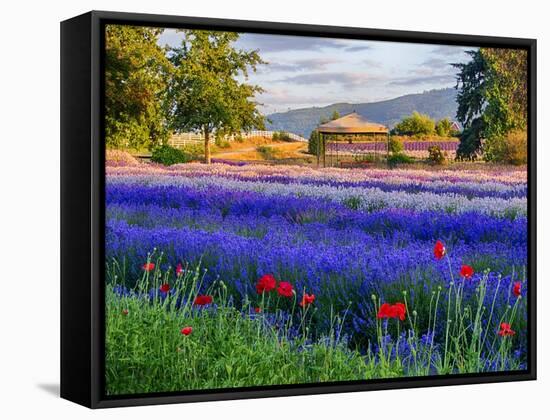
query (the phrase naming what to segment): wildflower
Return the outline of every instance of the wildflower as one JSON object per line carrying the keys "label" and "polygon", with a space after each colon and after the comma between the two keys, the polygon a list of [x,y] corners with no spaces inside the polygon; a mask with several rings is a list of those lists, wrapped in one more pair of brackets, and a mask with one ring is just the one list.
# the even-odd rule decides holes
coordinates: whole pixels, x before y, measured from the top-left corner
{"label": "wildflower", "polygon": [[291,284],[289,282],[281,281],[277,289],[278,294],[284,297],[292,297],[293,293],[293,289]]}
{"label": "wildflower", "polygon": [[435,245],[434,248],[434,255],[437,260],[439,260],[443,258],[446,254],[446,249],[443,243],[439,240],[437,240]]}
{"label": "wildflower", "polygon": [[183,272],[184,271],[181,263],[178,263],[175,270],[176,276],[178,276],[179,277]]}
{"label": "wildflower", "polygon": [[501,337],[509,336],[513,336],[515,335],[515,331],[511,329],[511,325],[508,323],[504,323],[504,322],[500,324],[500,329],[498,333]]}
{"label": "wildflower", "polygon": [[467,265],[462,265],[462,266],[460,270],[460,276],[464,277],[465,279],[469,279],[473,276],[474,272],[473,268],[471,266]]}
{"label": "wildflower", "polygon": [[148,263],[143,264],[142,269],[147,272],[154,270],[155,266],[155,264],[150,262]]}
{"label": "wildflower", "polygon": [[258,294],[262,294],[262,293],[271,291],[271,290],[275,289],[276,285],[276,281],[272,274],[266,274],[261,277],[256,285],[256,290]]}
{"label": "wildflower", "polygon": [[298,304],[302,307],[305,307],[313,303],[315,299],[315,295],[313,294],[309,295],[306,293],[304,293],[301,302]]}
{"label": "wildflower", "polygon": [[123,309],[122,312],[123,315],[128,315],[129,312],[128,309]]}
{"label": "wildflower", "polygon": [[214,301],[213,300],[212,296],[208,295],[198,295],[194,301],[194,305],[201,306],[208,305],[206,304],[210,304]]}
{"label": "wildflower", "polygon": [[261,313],[262,311],[261,307],[255,307],[254,310],[255,313]]}
{"label": "wildflower", "polygon": [[160,291],[164,293],[168,293],[170,290],[170,285],[167,283],[163,283],[159,288]]}
{"label": "wildflower", "polygon": [[517,281],[519,282],[515,282],[513,286],[513,292],[514,296],[518,297],[521,296],[521,282]]}
{"label": "wildflower", "polygon": [[182,334],[186,336],[187,336],[191,334],[193,330],[193,328],[189,326],[186,326],[188,327],[184,327],[181,331],[181,335]]}
{"label": "wildflower", "polygon": [[402,321],[404,321],[406,316],[406,306],[402,303],[397,303],[393,305],[385,303],[380,306],[377,316],[378,319],[387,318],[398,318]]}

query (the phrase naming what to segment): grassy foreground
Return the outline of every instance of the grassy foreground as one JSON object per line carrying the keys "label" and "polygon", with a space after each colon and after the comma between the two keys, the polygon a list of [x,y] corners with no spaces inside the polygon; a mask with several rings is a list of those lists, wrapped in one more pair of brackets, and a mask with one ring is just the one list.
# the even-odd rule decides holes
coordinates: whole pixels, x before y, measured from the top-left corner
{"label": "grassy foreground", "polygon": [[[358,352],[349,350],[343,342],[337,342],[333,336],[312,342],[308,339],[307,328],[297,334],[291,320],[284,317],[282,313],[271,315],[256,312],[249,306],[249,314],[236,309],[231,303],[222,284],[212,299],[219,304],[201,307],[190,304],[196,300],[198,271],[182,275],[182,283],[192,283],[189,288],[172,289],[167,295],[161,292],[149,299],[133,294],[122,296],[109,287],[106,298],[107,333],[106,342],[106,373],[107,393],[111,395],[123,394],[288,384],[364,379],[375,376],[375,366],[366,364]],[[303,314],[307,318],[307,308]]]}
{"label": "grassy foreground", "polygon": [[[159,264],[146,262],[142,276],[131,290],[119,284],[109,283],[106,294],[106,382],[108,395],[310,383],[491,371],[514,370],[522,368],[512,355],[511,339],[515,333],[509,326],[514,322],[520,299],[499,318],[500,331],[489,334],[481,327],[491,322],[492,312],[487,316],[483,303],[487,289],[487,276],[483,278],[476,291],[478,306],[463,306],[465,279],[449,289],[445,304],[439,306],[442,290],[434,294],[430,306],[430,325],[426,334],[421,334],[417,326],[417,312],[408,308],[406,294],[403,303],[383,304],[373,295],[376,323],[376,335],[362,351],[350,345],[343,331],[345,316],[331,315],[330,329],[320,334],[315,332],[315,296],[295,291],[289,283],[276,281],[271,275],[264,276],[257,284],[259,298],[254,305],[247,299],[237,309],[225,283],[217,281],[201,294],[203,272],[199,267],[192,269],[176,267],[175,279],[173,270],[160,271]],[[436,316],[445,313],[444,344],[435,342]]]}

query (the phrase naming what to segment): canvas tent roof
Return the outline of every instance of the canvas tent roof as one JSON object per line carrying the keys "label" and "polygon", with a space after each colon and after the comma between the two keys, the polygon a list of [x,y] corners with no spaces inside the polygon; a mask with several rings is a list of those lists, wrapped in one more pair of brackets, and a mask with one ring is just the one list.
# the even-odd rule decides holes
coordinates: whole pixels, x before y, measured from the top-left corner
{"label": "canvas tent roof", "polygon": [[321,133],[335,133],[350,134],[377,133],[384,134],[388,133],[388,128],[384,125],[368,121],[367,119],[354,112],[337,119],[321,125],[316,129]]}

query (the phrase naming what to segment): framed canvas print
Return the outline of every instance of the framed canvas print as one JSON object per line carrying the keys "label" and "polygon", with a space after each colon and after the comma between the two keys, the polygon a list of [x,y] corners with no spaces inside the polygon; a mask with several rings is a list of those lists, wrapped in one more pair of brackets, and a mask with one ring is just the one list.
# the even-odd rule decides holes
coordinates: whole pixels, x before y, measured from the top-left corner
{"label": "framed canvas print", "polygon": [[536,40],[103,12],[90,12],[61,23],[61,303],[61,396],[91,408],[525,380],[536,378],[535,278]]}

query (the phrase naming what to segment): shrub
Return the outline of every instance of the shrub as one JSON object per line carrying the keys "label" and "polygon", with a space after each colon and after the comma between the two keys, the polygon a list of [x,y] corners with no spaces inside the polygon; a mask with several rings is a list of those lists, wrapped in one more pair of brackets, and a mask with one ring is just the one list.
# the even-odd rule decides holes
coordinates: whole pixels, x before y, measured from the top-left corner
{"label": "shrub", "polygon": [[393,136],[391,136],[389,140],[389,151],[393,153],[401,153],[403,150],[403,140],[400,138]]}
{"label": "shrub", "polygon": [[272,140],[277,141],[292,141],[292,140],[288,133],[284,131],[277,131],[279,132],[274,132],[272,136]]}
{"label": "shrub", "polygon": [[256,151],[262,155],[263,159],[268,160],[276,159],[275,158],[276,151],[271,147],[262,145],[263,146],[258,146],[256,147]]}
{"label": "shrub", "polygon": [[429,155],[428,157],[428,161],[433,164],[437,165],[441,165],[445,163],[446,157],[445,151],[444,153],[439,146],[433,146],[428,148]]}
{"label": "shrub", "polygon": [[201,146],[190,146],[180,149],[167,145],[161,145],[153,150],[151,160],[154,162],[162,164],[167,166],[180,163],[186,163],[195,160],[199,160],[202,156],[202,150]]}
{"label": "shrub", "polygon": [[527,132],[523,130],[517,130],[509,133],[504,137],[488,139],[483,146],[484,154],[484,159],[487,161],[513,164],[514,165],[521,165],[527,163]]}
{"label": "shrub", "polygon": [[438,121],[435,126],[435,130],[437,135],[443,137],[447,137],[451,136],[452,132],[452,126],[451,121],[447,118],[445,118]]}
{"label": "shrub", "polygon": [[216,137],[215,140],[215,145],[220,148],[229,148],[230,146],[230,145],[229,141],[222,137]]}
{"label": "shrub", "polygon": [[410,157],[403,153],[395,153],[388,157],[387,161],[390,166],[393,166],[397,164],[407,164],[414,163],[414,159]]}
{"label": "shrub", "polygon": [[393,131],[397,134],[402,135],[411,135],[418,136],[434,134],[435,130],[435,122],[427,115],[418,113],[419,112],[414,111],[411,116],[403,118],[402,121],[395,126]]}

